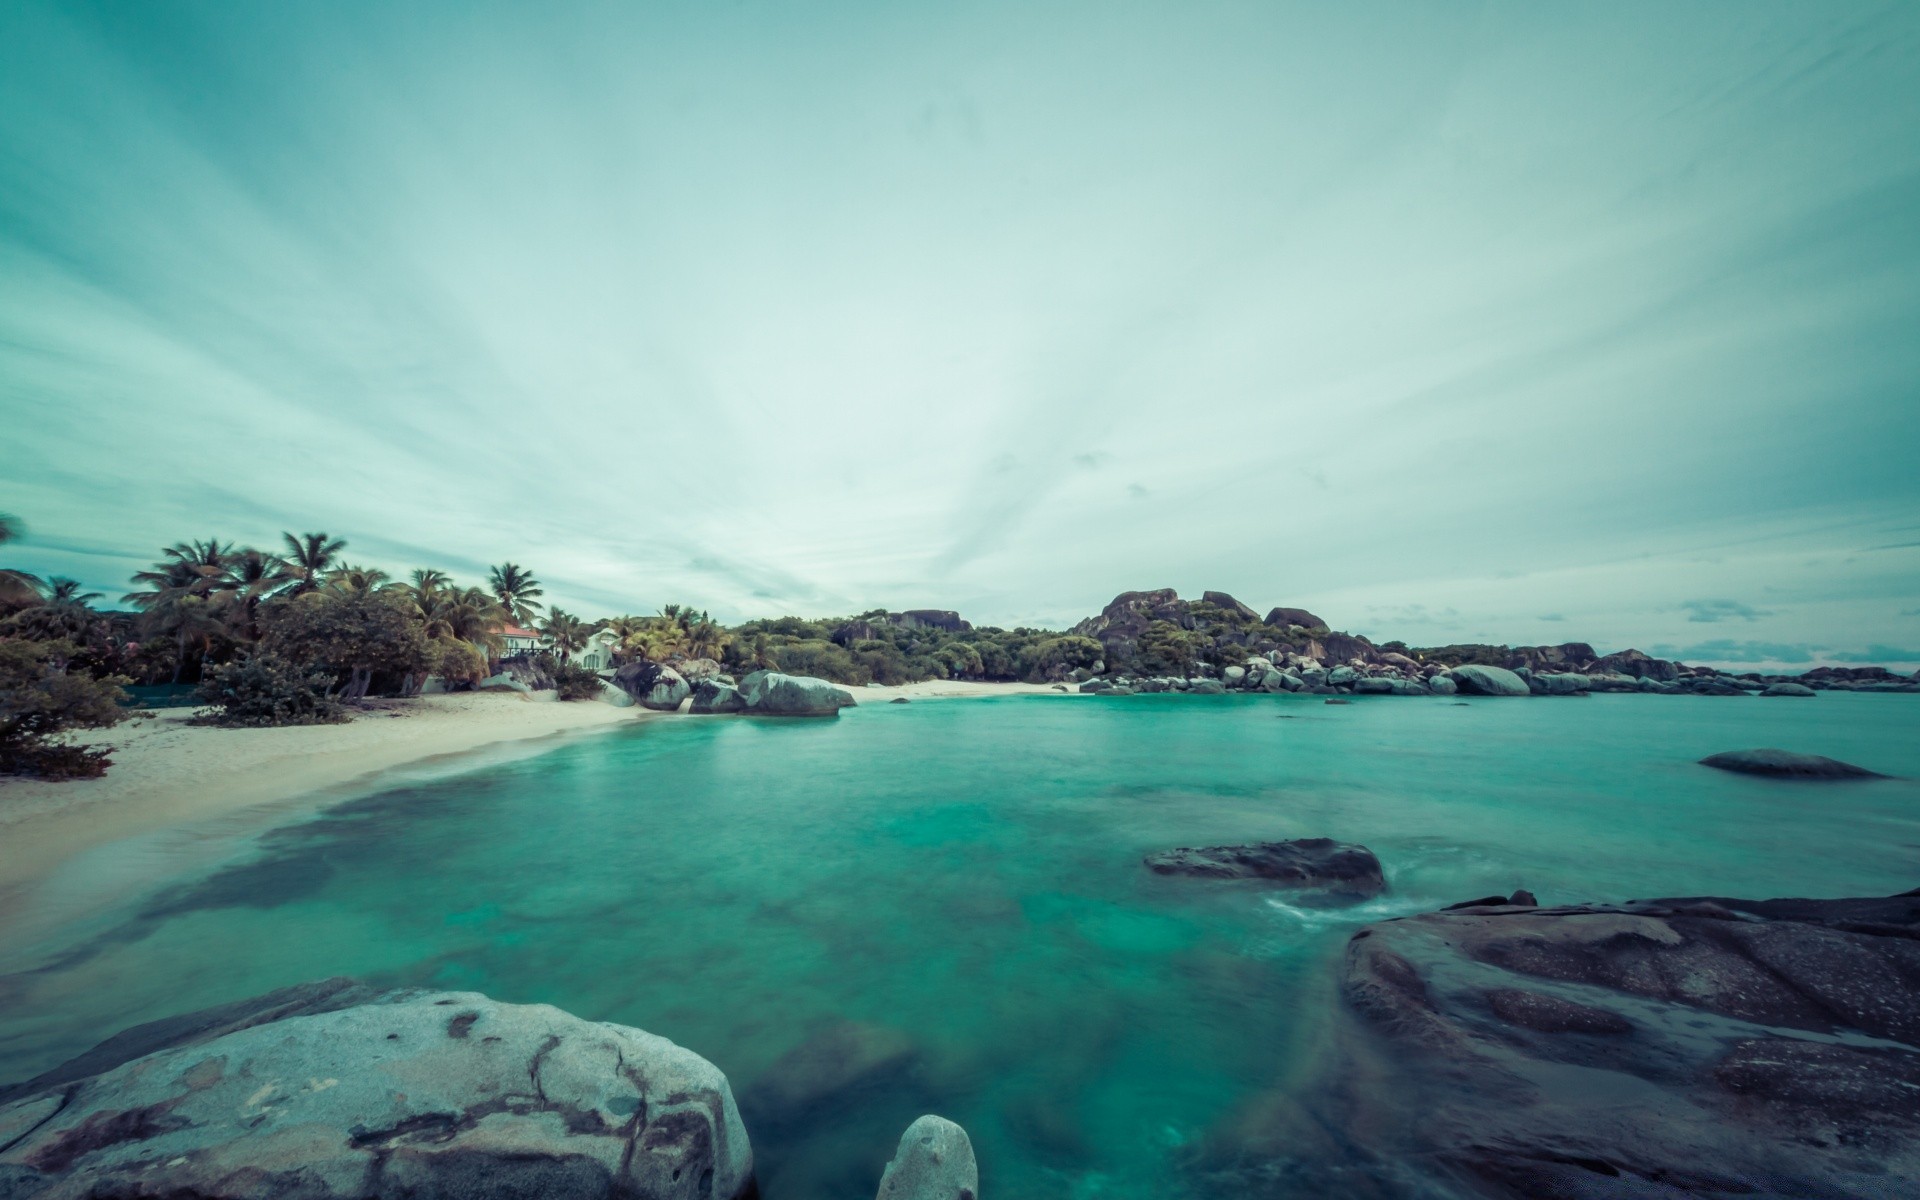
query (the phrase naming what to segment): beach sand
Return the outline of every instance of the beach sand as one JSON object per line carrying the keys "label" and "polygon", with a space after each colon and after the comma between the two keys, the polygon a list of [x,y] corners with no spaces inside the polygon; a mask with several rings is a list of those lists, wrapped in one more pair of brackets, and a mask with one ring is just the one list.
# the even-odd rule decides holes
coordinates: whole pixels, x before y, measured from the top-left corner
{"label": "beach sand", "polygon": [[[621,708],[595,701],[561,703],[548,693],[490,691],[373,702],[346,724],[259,729],[225,729],[187,724],[195,709],[172,709],[138,715],[112,729],[81,735],[74,740],[112,748],[113,763],[103,778],[59,783],[0,777],[0,932],[2,944],[54,919],[106,906],[198,846],[213,847],[391,781],[400,772],[479,765],[479,754],[539,753],[549,740],[667,716],[635,707]],[[881,705],[901,696],[917,701],[1019,694],[1061,694],[1050,686],[939,681],[899,687],[849,687],[861,705]],[[79,887],[86,895],[45,895],[57,874],[63,892]]]}

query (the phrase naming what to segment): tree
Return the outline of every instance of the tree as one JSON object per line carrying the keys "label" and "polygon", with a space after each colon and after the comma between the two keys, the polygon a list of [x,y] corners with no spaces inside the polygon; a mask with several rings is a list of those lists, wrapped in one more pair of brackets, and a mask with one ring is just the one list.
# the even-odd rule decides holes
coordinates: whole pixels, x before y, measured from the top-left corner
{"label": "tree", "polygon": [[257,652],[242,660],[218,667],[205,676],[196,694],[218,711],[195,722],[231,727],[257,727],[340,723],[349,719],[344,707],[329,695],[332,681],[326,672],[303,667],[273,652]]}
{"label": "tree", "polygon": [[324,532],[309,532],[297,537],[290,532],[284,532],[283,537],[288,549],[286,561],[291,584],[287,594],[291,596],[303,595],[318,589],[348,543],[344,539],[332,538]]}
{"label": "tree", "polygon": [[217,639],[227,636],[228,628],[219,606],[205,596],[183,589],[169,589],[155,596],[143,615],[142,625],[149,637],[171,639],[175,646],[173,682],[179,683],[195,653],[202,662],[212,653]]}
{"label": "tree", "polygon": [[493,593],[514,623],[523,627],[530,626],[544,606],[535,599],[544,594],[538,580],[514,563],[508,562],[491,568],[489,583]]}
{"label": "tree", "polygon": [[507,613],[495,598],[478,587],[450,588],[432,597],[424,615],[427,636],[452,638],[466,642],[491,655],[497,655],[505,643],[499,631],[507,619]]}
{"label": "tree", "polygon": [[410,692],[415,676],[424,675],[429,665],[427,638],[407,599],[393,594],[325,591],[301,596],[269,610],[264,648],[304,667],[328,671],[341,683],[340,698],[354,701],[366,695],[376,671],[406,677]]}
{"label": "tree", "polygon": [[69,642],[0,641],[0,773],[40,775],[56,779],[98,777],[111,762],[106,751],[71,745],[58,739],[72,729],[109,727],[124,718],[124,677],[110,676],[99,679],[67,670],[66,663],[76,650]]}
{"label": "tree", "polygon": [[391,579],[385,570],[356,565],[343,565],[332,570],[326,575],[322,588],[329,593],[363,597],[371,595],[385,588]]}
{"label": "tree", "polygon": [[245,548],[230,553],[214,583],[213,594],[222,597],[230,626],[239,638],[250,643],[260,639],[259,610],[262,602],[295,579],[285,563],[277,557],[255,549]]}
{"label": "tree", "polygon": [[48,579],[45,591],[46,601],[51,604],[76,603],[84,606],[103,597],[99,592],[80,592],[82,585],[79,581],[63,577],[55,576]]}
{"label": "tree", "polygon": [[556,607],[550,613],[543,624],[539,628],[539,632],[546,637],[555,656],[564,663],[575,653],[586,647],[593,633],[592,629],[588,624]]}

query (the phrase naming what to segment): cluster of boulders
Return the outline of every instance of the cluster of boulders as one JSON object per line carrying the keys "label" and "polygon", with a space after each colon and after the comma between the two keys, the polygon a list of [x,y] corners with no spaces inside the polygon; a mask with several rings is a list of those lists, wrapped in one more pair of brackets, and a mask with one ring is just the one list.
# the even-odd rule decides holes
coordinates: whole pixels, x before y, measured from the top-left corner
{"label": "cluster of boulders", "polygon": [[[135,1197],[192,1197],[198,1200],[375,1200],[382,1197],[519,1200],[736,1200],[757,1194],[751,1145],[729,1082],[715,1065],[661,1037],[618,1024],[585,1021],[550,1006],[504,1004],[472,992],[378,991],[338,978],[137,1027],[26,1083],[0,1089],[0,1196],[25,1200],[131,1200]],[[937,1116],[923,1116],[908,1128],[878,1184],[877,1200],[977,1200],[978,1169],[965,1130]]]}
{"label": "cluster of boulders", "polygon": [[671,666],[644,660],[627,663],[615,672],[612,685],[643,707],[659,711],[679,711],[684,704],[695,714],[739,713],[768,716],[831,716],[858,703],[849,691],[822,679],[758,670],[737,681],[709,659],[697,659]]}

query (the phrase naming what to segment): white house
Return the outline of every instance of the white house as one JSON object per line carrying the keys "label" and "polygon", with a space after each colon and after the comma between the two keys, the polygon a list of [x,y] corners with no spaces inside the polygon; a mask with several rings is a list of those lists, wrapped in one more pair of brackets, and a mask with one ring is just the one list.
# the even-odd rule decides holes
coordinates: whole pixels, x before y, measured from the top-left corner
{"label": "white house", "polygon": [[[501,657],[509,657],[523,653],[530,654],[551,649],[550,639],[540,633],[508,623],[499,630],[503,645]],[[596,671],[608,670],[612,664],[612,634],[603,631],[593,635],[586,646],[573,652],[569,657],[572,663]]]}

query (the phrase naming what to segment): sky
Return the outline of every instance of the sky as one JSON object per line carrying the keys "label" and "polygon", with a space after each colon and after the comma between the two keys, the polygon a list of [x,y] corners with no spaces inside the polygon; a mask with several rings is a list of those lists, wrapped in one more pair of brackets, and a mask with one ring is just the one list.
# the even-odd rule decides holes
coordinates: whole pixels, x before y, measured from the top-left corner
{"label": "sky", "polygon": [[724,619],[938,606],[987,624],[1065,627],[1129,588],[1225,589],[1258,608],[1295,605],[1377,640],[1595,643],[1727,664],[1920,663],[1920,8],[1912,4],[1049,3],[52,4],[7,0],[0,25],[0,506],[29,527],[0,565],[78,578],[115,598],[164,544],[209,536],[271,546],[285,529],[344,535],[349,559],[395,571],[432,565],[477,582],[491,562],[520,562],[568,609],[591,617],[690,602]]}

